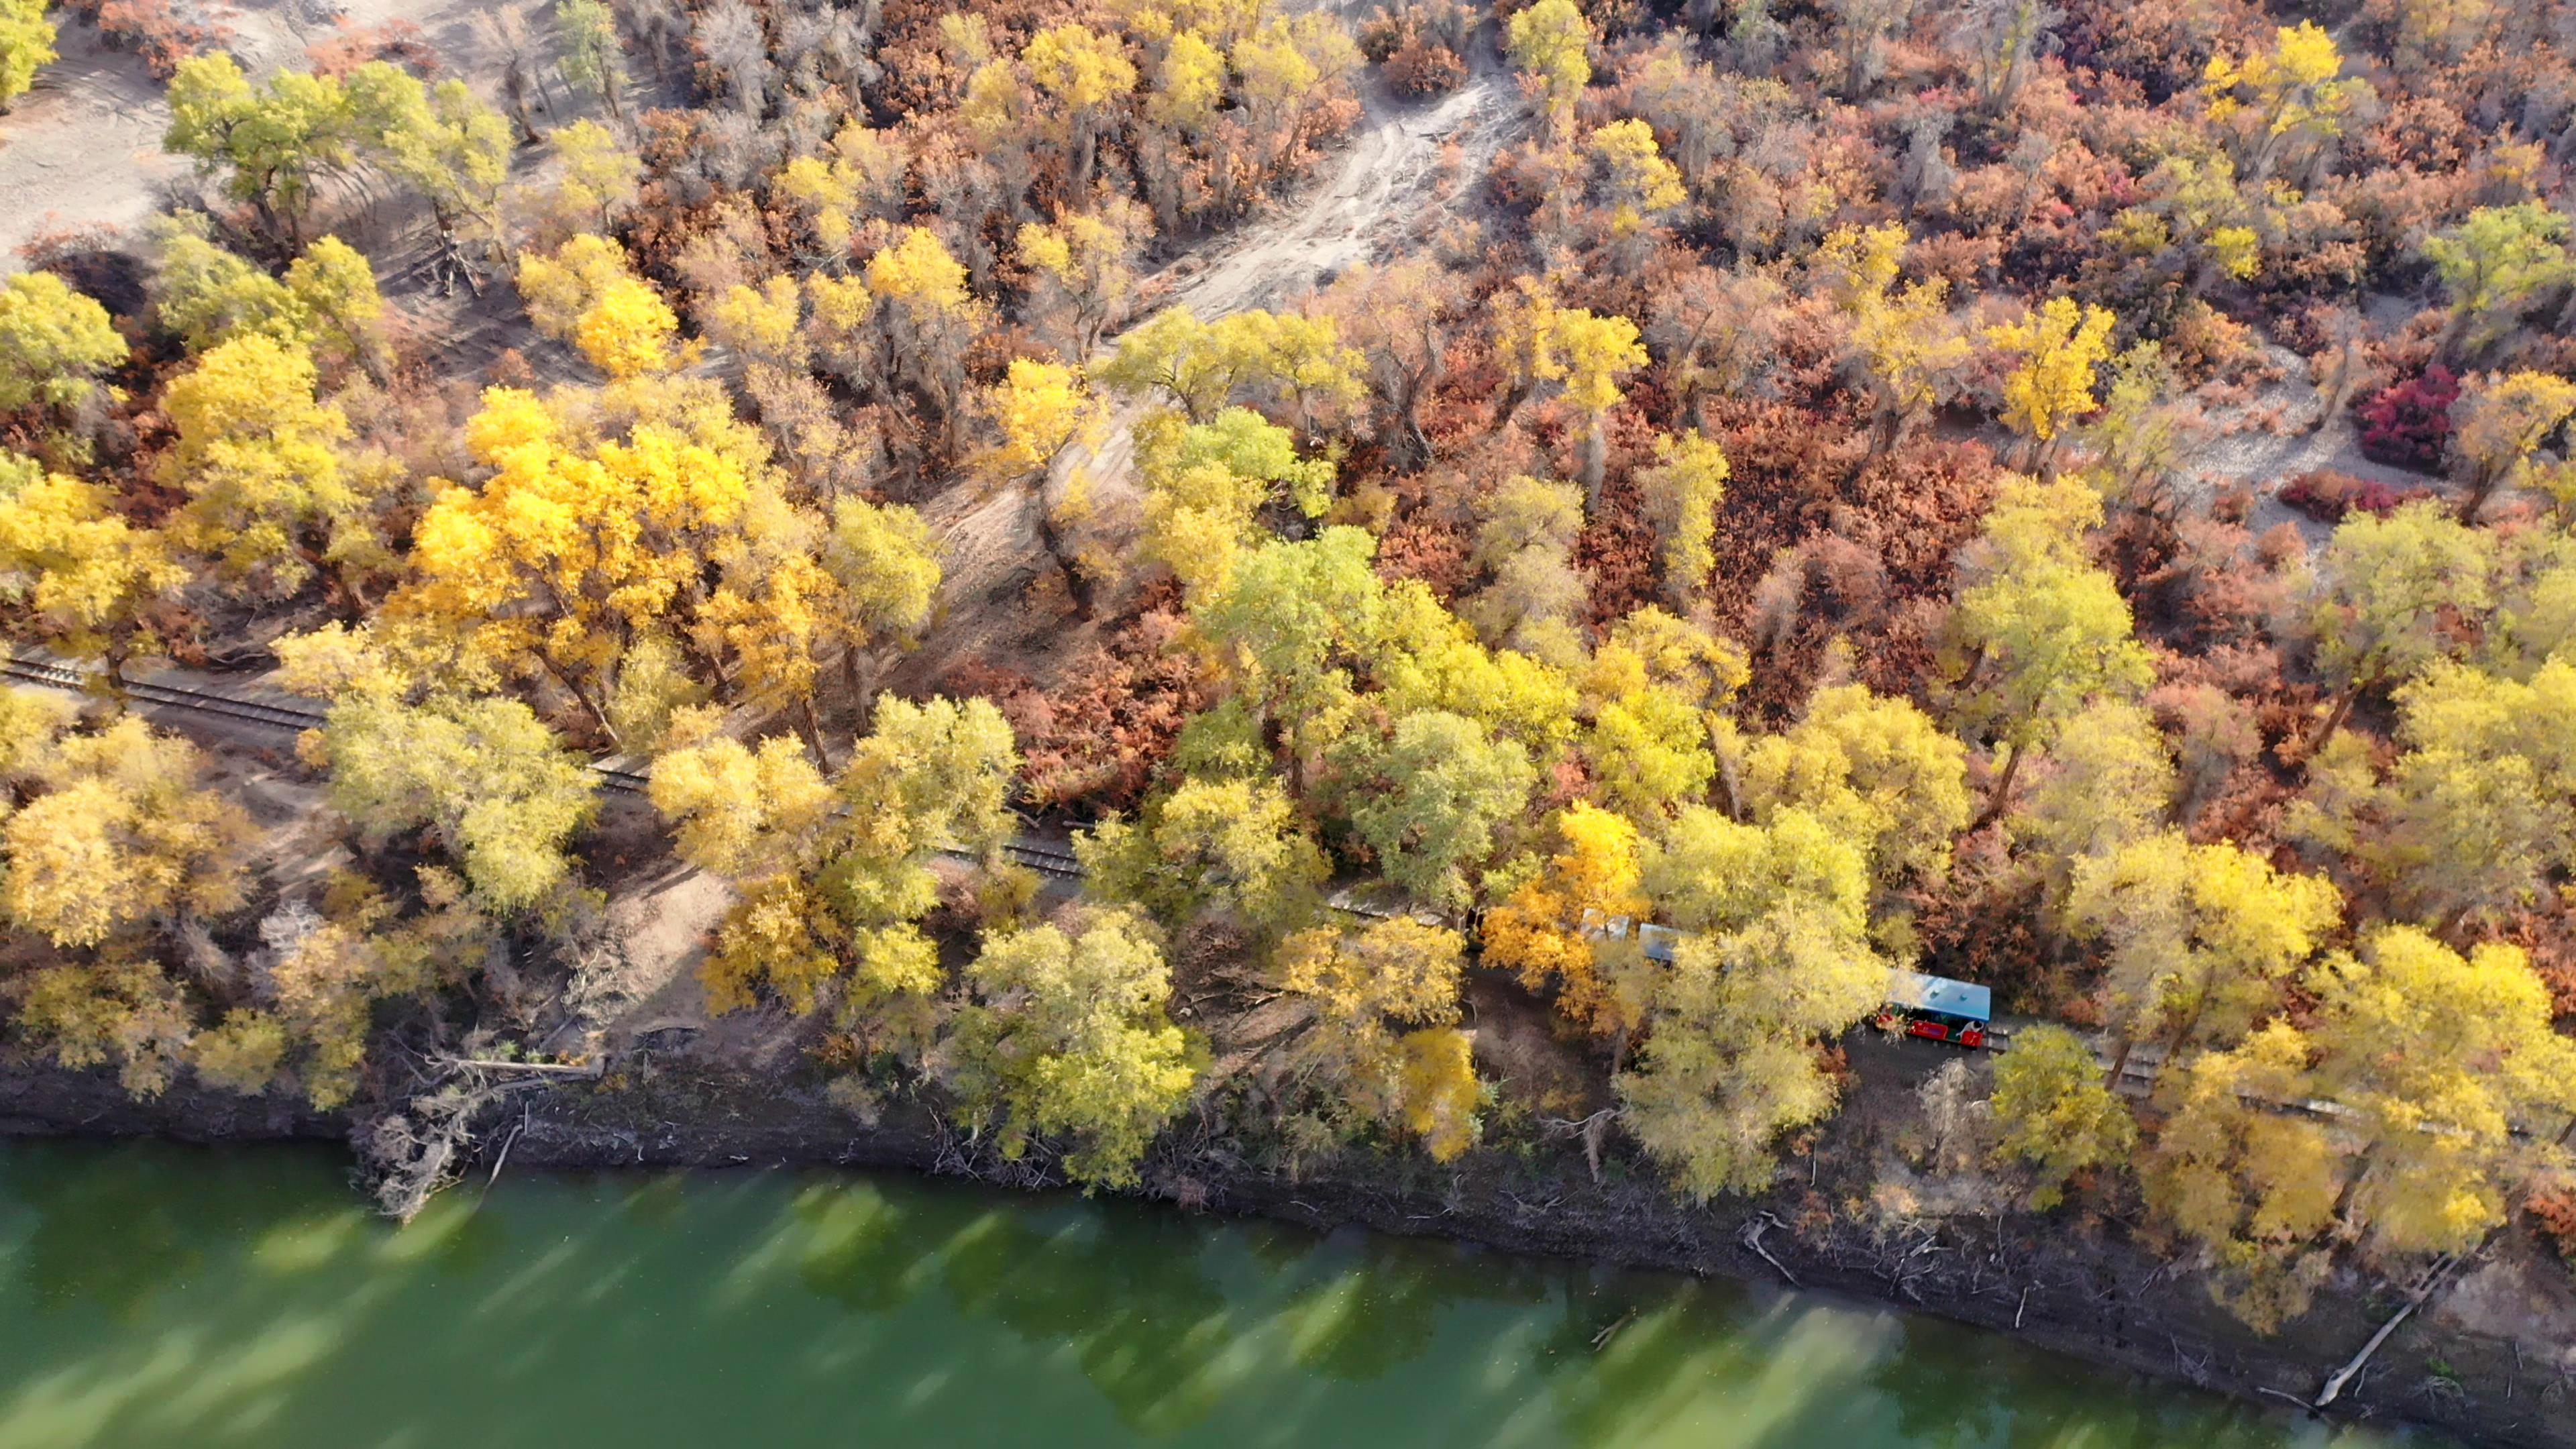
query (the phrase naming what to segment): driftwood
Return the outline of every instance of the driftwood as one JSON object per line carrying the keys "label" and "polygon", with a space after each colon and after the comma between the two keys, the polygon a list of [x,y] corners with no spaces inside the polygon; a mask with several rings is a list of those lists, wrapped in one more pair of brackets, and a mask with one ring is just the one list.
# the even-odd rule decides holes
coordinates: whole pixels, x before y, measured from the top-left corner
{"label": "driftwood", "polygon": [[2398,1311],[2381,1326],[2354,1356],[2326,1380],[2311,1407],[2321,1409],[2335,1401],[2344,1389],[2392,1334],[2427,1301],[2460,1260],[2459,1255],[2445,1255]]}
{"label": "driftwood", "polygon": [[516,1071],[597,1079],[603,1073],[600,1063],[580,1064],[566,1064],[500,1059],[456,1058],[449,1064],[458,1069],[501,1071]]}
{"label": "driftwood", "polygon": [[1740,1241],[1773,1267],[1794,1288],[1804,1287],[1795,1275],[1763,1245],[1762,1238],[1769,1229],[1781,1225],[1771,1213],[1764,1211],[1748,1220],[1740,1236]]}

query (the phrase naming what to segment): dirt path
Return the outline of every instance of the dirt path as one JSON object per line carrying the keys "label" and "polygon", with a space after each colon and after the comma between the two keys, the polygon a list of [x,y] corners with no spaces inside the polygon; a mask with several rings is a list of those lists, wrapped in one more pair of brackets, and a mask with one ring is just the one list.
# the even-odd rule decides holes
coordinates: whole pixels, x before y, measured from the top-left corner
{"label": "dirt path", "polygon": [[[186,160],[165,155],[160,144],[169,116],[164,89],[134,54],[108,49],[95,26],[58,14],[60,60],[38,72],[33,88],[0,126],[0,274],[23,267],[17,248],[38,235],[72,228],[137,226],[159,207],[171,187],[187,182],[192,170]],[[415,23],[442,59],[442,73],[482,82],[499,69],[495,41],[477,18],[487,7],[459,0],[248,0],[206,8],[233,33],[227,47],[253,76],[304,63],[306,49],[347,26],[376,26],[395,19]]]}
{"label": "dirt path", "polygon": [[[1446,212],[1440,201],[1443,178],[1477,176],[1521,119],[1509,75],[1495,60],[1480,55],[1477,71],[1459,91],[1428,105],[1401,102],[1371,90],[1361,120],[1325,180],[1206,251],[1182,258],[1145,284],[1160,306],[1184,305],[1202,320],[1286,303],[1354,265],[1398,256],[1427,238]],[[937,653],[951,659],[984,652],[1008,626],[987,622],[1010,613],[1008,595],[1043,580],[1035,519],[1023,491],[982,494],[963,487],[950,490],[923,510],[945,541],[945,598],[958,629],[937,642]],[[1051,470],[1051,488],[1059,493],[1079,476],[1093,510],[1087,530],[1096,538],[1132,540],[1139,501],[1132,484],[1133,426],[1147,405],[1129,402],[1114,414],[1097,445],[1068,447]]]}

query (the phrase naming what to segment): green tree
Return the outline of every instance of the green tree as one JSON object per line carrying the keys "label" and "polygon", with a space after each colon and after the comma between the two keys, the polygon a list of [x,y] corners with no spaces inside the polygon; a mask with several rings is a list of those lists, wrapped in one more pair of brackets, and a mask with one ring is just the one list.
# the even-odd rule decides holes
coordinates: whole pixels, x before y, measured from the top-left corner
{"label": "green tree", "polygon": [[976,1130],[995,1129],[1001,1152],[1016,1159],[1036,1137],[1070,1138],[1063,1162],[1068,1175],[1088,1186],[1131,1187],[1138,1179],[1136,1165],[1154,1135],[1185,1104],[1197,1074],[1198,1047],[1165,1013],[1171,978],[1151,928],[1140,916],[1111,911],[1086,913],[1067,931],[1049,924],[988,938],[966,973],[975,998],[961,1010],[946,1050],[953,1064],[951,1079]]}
{"label": "green tree", "polygon": [[2576,276],[2576,260],[2568,252],[2569,219],[2540,201],[2523,201],[2506,206],[2477,208],[2462,222],[2425,239],[2421,252],[2433,265],[2452,302],[2452,315],[2440,343],[2445,353],[2462,346],[2477,351],[2509,329],[2542,293]]}
{"label": "green tree", "polygon": [[2233,1043],[2277,1006],[2284,985],[2318,948],[2322,935],[2340,921],[2342,901],[2334,885],[2320,877],[2275,871],[2264,859],[2231,844],[2193,845],[2176,833],[2136,840],[2113,853],[2076,862],[2069,914],[2081,934],[2106,941],[2109,949],[2103,994],[2107,1017],[2122,1043],[2108,1080],[2115,1086],[2135,1043],[2161,1033],[2168,1064],[2180,1063],[2187,1048],[2206,1042]]}
{"label": "green tree", "polygon": [[596,781],[583,761],[521,701],[442,690],[382,663],[362,639],[355,657],[341,652],[349,636],[322,635],[280,645],[289,685],[332,699],[324,728],[306,738],[307,761],[330,772],[329,801],[374,849],[400,833],[426,829],[457,862],[477,899],[504,916],[537,910],[560,898],[574,875],[567,844],[597,811]]}
{"label": "green tree", "polygon": [[293,246],[301,241],[303,226],[324,180],[355,165],[359,125],[345,85],[335,77],[283,70],[262,87],[254,87],[230,56],[221,51],[180,61],[168,85],[171,121],[163,140],[165,150],[195,158],[202,172],[224,171],[226,193],[255,209],[266,231]]}
{"label": "green tree", "polygon": [[1520,814],[1536,781],[1536,770],[1525,748],[1510,740],[1493,738],[1478,721],[1440,710],[1420,710],[1401,717],[1386,733],[1354,732],[1340,753],[1344,797],[1353,832],[1374,854],[1382,876],[1413,899],[1443,909],[1464,909],[1474,897],[1481,870],[1497,849],[1497,834]]}
{"label": "green tree", "polygon": [[382,324],[385,306],[367,258],[332,235],[319,238],[277,278],[208,239],[206,218],[196,212],[158,219],[153,230],[160,270],[156,304],[161,320],[181,334],[192,352],[201,353],[250,332],[264,335],[288,350],[308,349],[338,365],[362,365],[380,376],[390,355]]}
{"label": "green tree", "polygon": [[2085,532],[2101,520],[2099,496],[2079,481],[2040,482],[2008,480],[1985,520],[1980,539],[1983,578],[1960,592],[1952,626],[1973,660],[1955,696],[1962,724],[1997,740],[2009,753],[1986,811],[1989,817],[2003,810],[2022,761],[2057,737],[2064,724],[2097,696],[2134,697],[2153,681],[2153,666],[2134,634],[2131,612],[2112,578],[2085,557]]}
{"label": "green tree", "polygon": [[15,410],[39,402],[59,408],[73,407],[92,394],[99,374],[126,361],[129,350],[102,306],[49,271],[26,271],[10,276],[0,287],[0,410]]}
{"label": "green tree", "polygon": [[1321,887],[1329,874],[1327,864],[1284,791],[1271,781],[1242,778],[1206,780],[1185,777],[1149,799],[1134,823],[1112,817],[1075,840],[1075,851],[1089,877],[1088,888],[1107,900],[1133,902],[1176,932],[1209,914],[1220,913],[1274,936],[1301,925],[1320,908]]}
{"label": "green tree", "polygon": [[2355,1221],[2368,1224],[2370,1247],[2384,1255],[2468,1251],[2507,1216],[2509,1192],[2539,1168],[2567,1164],[2561,1129],[2576,1110],[2576,1044],[2552,1029],[2550,995],[2519,946],[2482,942],[2464,956],[2412,926],[2385,926],[2364,935],[2357,954],[2336,957],[2312,979],[2320,1004],[2310,1034],[2317,1053],[2315,1078],[2330,1098],[2359,1115],[2355,1127],[2368,1141],[2348,1206]]}
{"label": "green tree", "polygon": [[878,505],[853,497],[834,502],[831,530],[822,547],[821,564],[839,587],[838,603],[843,615],[840,631],[848,641],[844,662],[845,681],[853,706],[864,712],[871,706],[886,653],[915,646],[932,616],[942,575],[938,543],[916,511],[900,505]]}
{"label": "green tree", "polygon": [[1817,1061],[1817,1039],[1848,1029],[1883,1002],[1891,968],[1868,941],[1869,874],[1864,853],[1803,810],[1783,809],[1765,826],[1743,825],[1702,806],[1684,811],[1646,870],[1646,886],[1664,918],[1683,932],[1672,967],[1652,992],[1647,1039],[1634,1066],[1614,1079],[1629,1130],[1694,1199],[1761,1191],[1775,1172],[1774,1142],[1779,1132],[1824,1118],[1833,1108],[1838,1089]]}
{"label": "green tree", "polygon": [[611,119],[622,117],[621,95],[626,79],[623,55],[615,15],[605,0],[557,0],[553,13],[563,49],[557,67],[571,86],[597,95]]}
{"label": "green tree", "polygon": [[1334,467],[1327,458],[1300,459],[1290,433],[1247,408],[1228,406],[1206,423],[1183,423],[1170,413],[1148,418],[1134,429],[1138,476],[1145,493],[1146,553],[1170,568],[1193,599],[1227,582],[1239,552],[1268,534],[1257,519],[1262,506],[1282,496],[1309,518],[1320,516],[1329,504]]}
{"label": "green tree", "polygon": [[2308,747],[2311,756],[2322,751],[2365,692],[2397,683],[2455,651],[2453,622],[2491,610],[2497,554],[2493,536],[2464,525],[2437,504],[2409,504],[2383,517],[2358,510],[2341,523],[2319,559],[2312,614],[2317,669],[2338,687],[2339,699]]}
{"label": "green tree", "polygon": [[2063,1027],[2041,1023],[2017,1030],[2010,1051],[1996,1065],[1991,1110],[2001,1132],[1997,1155],[2022,1160],[2033,1167],[2035,1181],[2028,1205],[2036,1212],[2054,1208],[2063,1198],[2064,1186],[2074,1174],[2089,1167],[2122,1165],[2136,1140],[2136,1119],[2105,1084],[2097,1062],[2083,1040]]}
{"label": "green tree", "polygon": [[1489,493],[1474,539],[1473,561],[1491,575],[1492,582],[1462,610],[1489,642],[1563,662],[1580,654],[1580,642],[1570,622],[1586,601],[1586,579],[1573,565],[1573,551],[1583,523],[1582,496],[1571,484],[1515,475]]}

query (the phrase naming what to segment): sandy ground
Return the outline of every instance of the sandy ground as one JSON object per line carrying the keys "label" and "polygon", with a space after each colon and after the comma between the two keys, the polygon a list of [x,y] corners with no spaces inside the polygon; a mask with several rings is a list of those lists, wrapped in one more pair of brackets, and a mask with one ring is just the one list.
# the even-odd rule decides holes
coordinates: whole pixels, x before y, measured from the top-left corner
{"label": "sandy ground", "polygon": [[[135,226],[151,215],[172,187],[191,183],[191,166],[159,148],[169,117],[163,87],[134,55],[107,49],[94,26],[62,16],[58,61],[39,72],[33,88],[0,125],[0,274],[21,268],[18,249],[34,236],[69,228]],[[301,61],[308,46],[333,36],[340,24],[371,26],[398,19],[414,22],[442,58],[443,72],[479,79],[495,72],[496,41],[478,17],[492,8],[462,0],[255,0],[208,9],[233,34],[226,48],[255,76]]]}
{"label": "sandy ground", "polygon": [[[1488,55],[1461,90],[1431,103],[1404,103],[1372,91],[1360,121],[1319,181],[1211,249],[1189,254],[1146,282],[1143,292],[1160,306],[1185,305],[1201,320],[1287,303],[1356,264],[1391,259],[1427,237],[1446,210],[1437,201],[1444,176],[1474,177],[1522,118],[1510,79]],[[981,492],[958,487],[930,503],[923,512],[945,542],[944,604],[951,620],[977,619],[979,636],[1009,633],[1010,595],[1054,584],[1051,574],[1030,564],[1041,552],[1026,491]],[[1093,512],[1082,530],[1094,547],[1118,554],[1133,545],[1140,503],[1132,484],[1133,426],[1146,404],[1131,402],[1114,415],[1096,446],[1068,448],[1055,463],[1049,487],[1056,497],[1079,475]],[[974,655],[996,639],[962,637],[952,628],[937,644],[950,657]]]}
{"label": "sandy ground", "polygon": [[[2329,469],[2403,490],[2425,487],[2448,492],[2447,481],[2376,462],[2362,455],[2358,427],[2347,409],[2321,419],[2321,402],[2308,362],[2288,348],[2266,343],[2267,360],[2283,372],[2283,378],[2242,404],[2210,410],[2211,434],[2183,461],[2178,471],[2202,500],[2221,486],[2251,487],[2257,499],[2247,522],[2257,537],[2285,521],[2297,527],[2313,551],[2323,545],[2333,527],[2280,502],[2278,492],[2287,481],[2309,471]],[[2249,420],[2268,408],[2281,419],[2277,428],[2265,428]]]}

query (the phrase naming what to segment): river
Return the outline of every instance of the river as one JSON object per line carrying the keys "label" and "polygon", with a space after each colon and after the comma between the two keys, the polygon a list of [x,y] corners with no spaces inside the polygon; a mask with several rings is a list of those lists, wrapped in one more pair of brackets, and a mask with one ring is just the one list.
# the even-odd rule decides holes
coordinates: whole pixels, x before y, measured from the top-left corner
{"label": "river", "polygon": [[2345,1429],[2091,1368],[1994,1335],[1843,1300],[1485,1253],[1451,1244],[1200,1218],[1130,1203],[1006,1195],[898,1176],[772,1172],[506,1177],[453,1190],[402,1231],[369,1217],[352,1198],[342,1158],[318,1148],[0,1142],[0,1449],[256,1447],[260,1449],[734,1449],[738,1446],[1663,1446],[2047,1446],[2051,1449],[2245,1449],[2288,1445],[2367,1449],[2435,1441]]}

